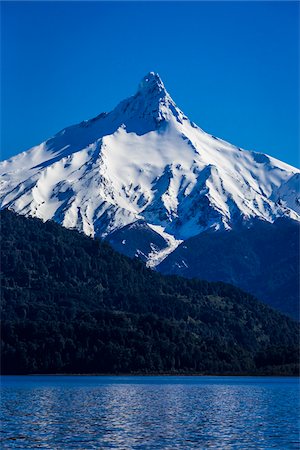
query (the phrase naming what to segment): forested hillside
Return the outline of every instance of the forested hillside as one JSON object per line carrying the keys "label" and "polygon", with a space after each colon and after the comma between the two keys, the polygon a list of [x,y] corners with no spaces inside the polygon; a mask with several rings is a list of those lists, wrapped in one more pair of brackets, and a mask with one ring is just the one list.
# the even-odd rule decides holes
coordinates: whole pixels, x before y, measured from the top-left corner
{"label": "forested hillside", "polygon": [[26,218],[4,209],[1,213],[2,312],[2,373],[246,373],[297,374],[298,344],[298,325],[287,317],[256,301],[253,297],[230,285],[161,275],[146,268],[141,262],[127,258],[117,253],[106,243],[91,239],[75,231],[68,230],[52,222],[44,223],[38,219]]}

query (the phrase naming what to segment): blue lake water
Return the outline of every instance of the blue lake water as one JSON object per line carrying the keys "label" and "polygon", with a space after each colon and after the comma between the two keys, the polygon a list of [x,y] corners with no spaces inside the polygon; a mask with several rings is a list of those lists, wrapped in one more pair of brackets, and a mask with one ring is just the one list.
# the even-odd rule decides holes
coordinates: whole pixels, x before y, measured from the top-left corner
{"label": "blue lake water", "polygon": [[295,378],[253,377],[124,377],[68,376],[5,376],[1,381],[1,448],[38,449],[141,449],[270,449],[275,448],[283,450],[299,449],[299,380]]}

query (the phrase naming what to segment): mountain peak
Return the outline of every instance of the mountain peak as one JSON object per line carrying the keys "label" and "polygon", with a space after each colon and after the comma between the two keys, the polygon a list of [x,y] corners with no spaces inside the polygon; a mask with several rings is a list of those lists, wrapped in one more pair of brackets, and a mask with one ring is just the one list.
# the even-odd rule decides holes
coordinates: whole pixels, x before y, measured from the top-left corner
{"label": "mountain peak", "polygon": [[165,86],[164,85],[160,77],[157,73],[153,72],[149,72],[141,81],[138,87],[138,93],[161,93],[166,94]]}
{"label": "mountain peak", "polygon": [[[244,151],[204,132],[191,122],[176,105],[166,90],[158,74],[151,72],[141,80],[138,92],[121,102],[110,112],[67,128],[41,144],[1,164],[0,208],[10,208],[23,214],[36,216],[45,220],[53,219],[71,228],[75,227],[92,236],[106,236],[127,225],[141,220],[165,239],[167,248],[163,254],[151,250],[148,257],[157,263],[181,241],[210,229],[229,229],[244,222],[250,225],[254,217],[271,222],[277,218],[286,216],[300,221],[299,197],[296,176],[298,170],[266,155]],[[152,232],[147,229],[147,235],[152,236]],[[151,242],[155,248],[157,239]]]}
{"label": "mountain peak", "polygon": [[162,123],[170,122],[174,116],[178,120],[183,114],[176,106],[174,102],[166,90],[164,85],[159,75],[154,72],[150,72],[140,81],[136,94],[122,101],[112,112],[114,119],[114,123],[125,125],[128,132],[134,132],[139,135],[158,129]]}

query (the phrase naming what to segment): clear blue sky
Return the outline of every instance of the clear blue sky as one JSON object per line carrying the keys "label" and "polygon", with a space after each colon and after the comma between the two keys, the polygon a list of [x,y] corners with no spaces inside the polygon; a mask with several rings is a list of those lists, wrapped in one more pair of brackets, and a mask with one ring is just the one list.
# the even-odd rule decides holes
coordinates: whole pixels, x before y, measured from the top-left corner
{"label": "clear blue sky", "polygon": [[265,152],[294,165],[298,165],[299,133],[299,3],[285,2],[128,2],[2,2],[2,160],[39,143],[67,126],[95,116],[101,112],[111,110],[120,100],[134,94],[140,79],[151,70],[160,74],[168,90],[180,108],[204,130],[244,148]]}

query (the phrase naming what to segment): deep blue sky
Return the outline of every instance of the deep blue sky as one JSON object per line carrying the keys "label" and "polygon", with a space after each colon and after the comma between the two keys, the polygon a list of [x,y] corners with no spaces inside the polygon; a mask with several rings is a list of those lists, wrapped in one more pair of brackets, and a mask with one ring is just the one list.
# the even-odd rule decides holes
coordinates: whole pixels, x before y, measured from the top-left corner
{"label": "deep blue sky", "polygon": [[64,127],[112,109],[120,100],[134,94],[140,79],[150,70],[160,74],[169,92],[178,105],[190,118],[206,131],[242,147],[265,152],[294,165],[298,165],[299,135],[299,3],[285,2],[152,2],[90,2],[2,2],[2,159],[27,149],[51,136]]}

